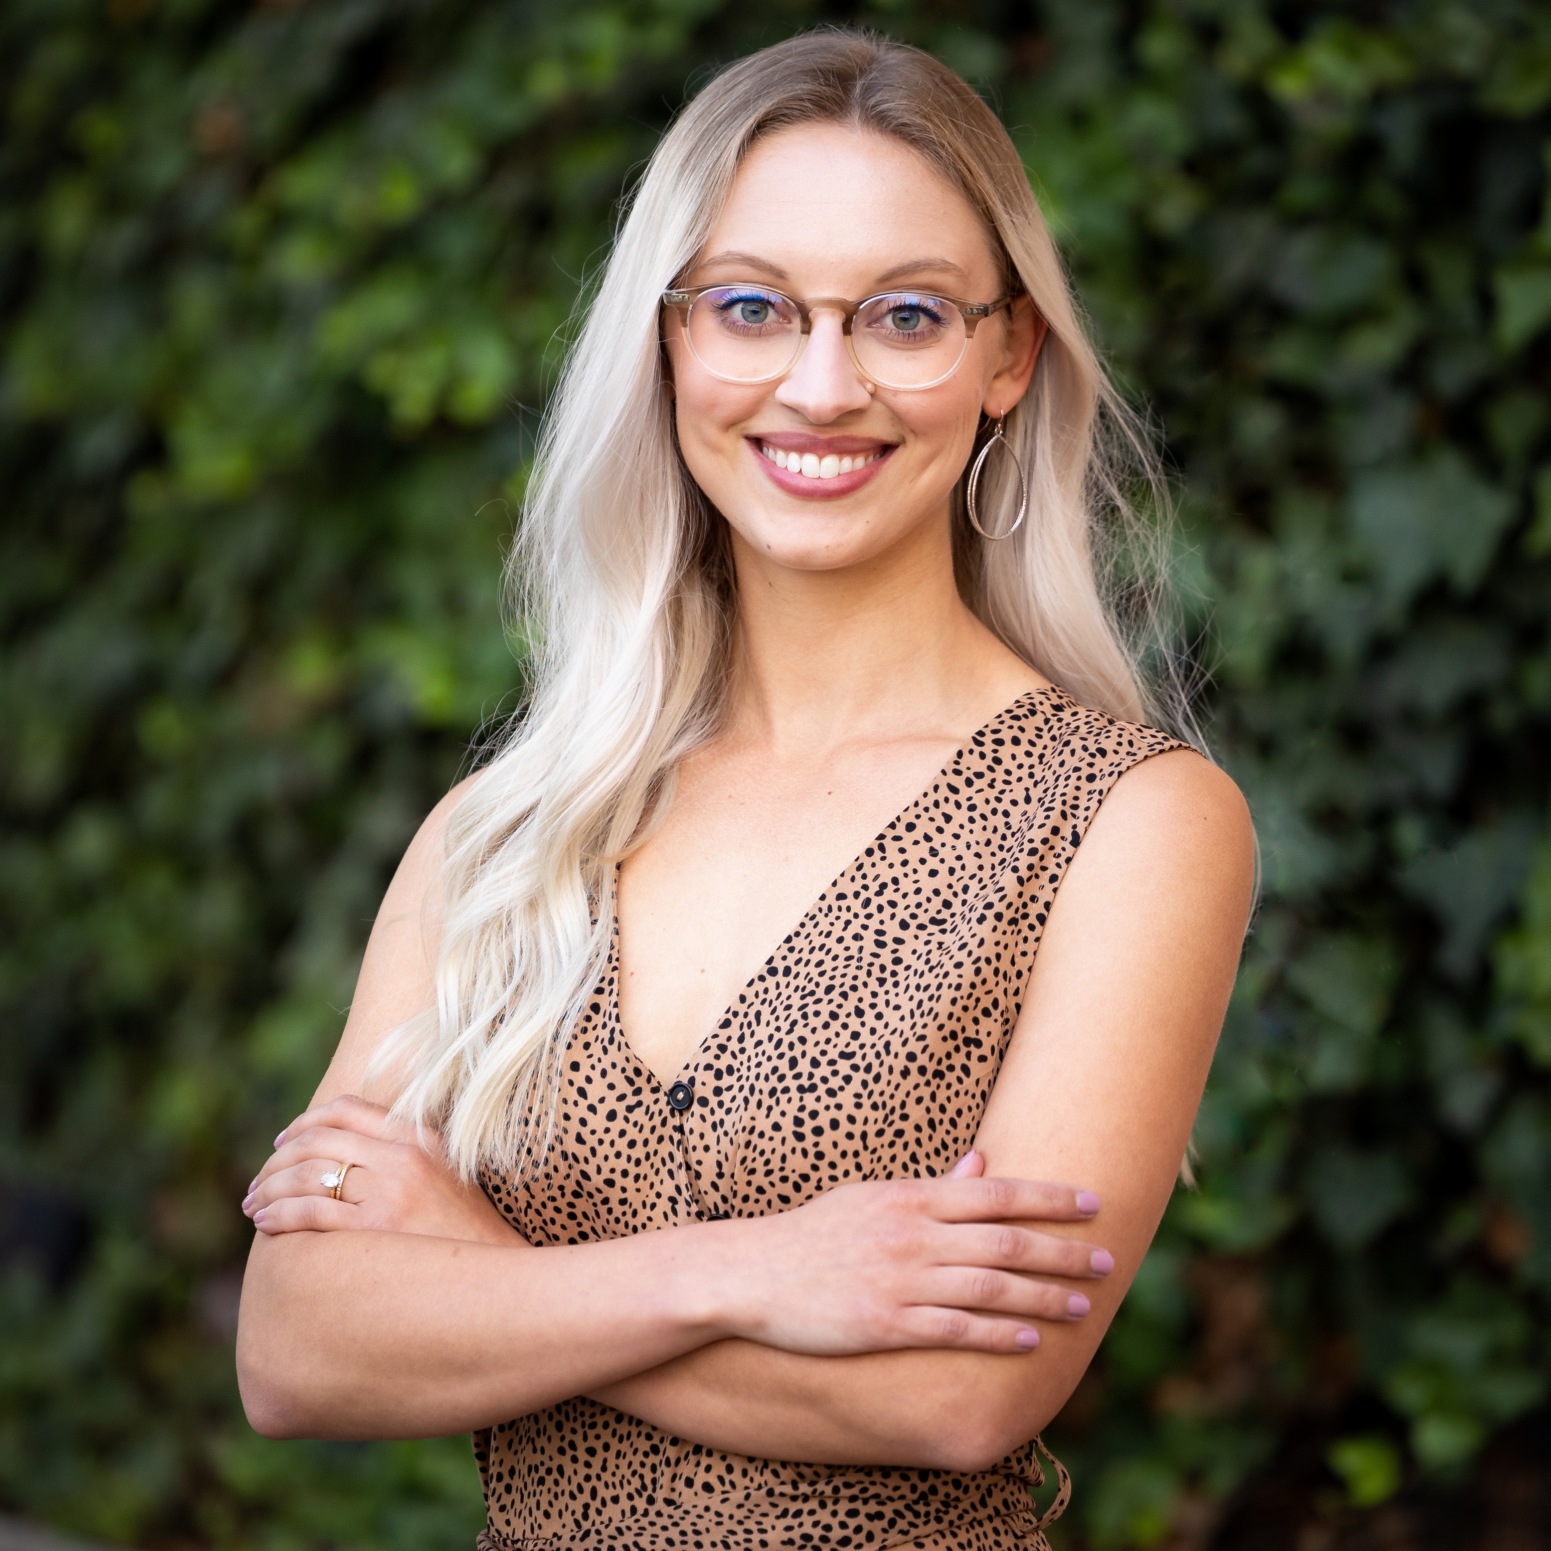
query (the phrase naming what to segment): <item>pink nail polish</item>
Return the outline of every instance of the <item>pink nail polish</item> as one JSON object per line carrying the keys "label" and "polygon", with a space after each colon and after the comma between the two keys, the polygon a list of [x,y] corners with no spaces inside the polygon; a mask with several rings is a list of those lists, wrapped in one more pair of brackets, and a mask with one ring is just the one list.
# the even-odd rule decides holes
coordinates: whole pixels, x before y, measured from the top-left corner
{"label": "pink nail polish", "polygon": [[1015,1338],[1015,1344],[1019,1349],[1028,1350],[1037,1347],[1040,1339],[1038,1332],[1030,1328],[1020,1329]]}
{"label": "pink nail polish", "polygon": [[241,1204],[242,1210],[246,1213],[252,1203],[253,1197],[251,1191],[243,1200]]}
{"label": "pink nail polish", "polygon": [[265,1215],[267,1209],[261,1209],[254,1214],[253,1221],[255,1226],[259,1225],[263,1222]]}
{"label": "pink nail polish", "polygon": [[1086,1215],[1091,1216],[1099,1210],[1100,1204],[1099,1197],[1091,1191],[1084,1190],[1078,1192],[1076,1196],[1076,1204],[1079,1211]]}
{"label": "pink nail polish", "polygon": [[1107,1274],[1113,1270],[1115,1262],[1111,1253],[1103,1249],[1096,1249],[1091,1256],[1091,1270],[1097,1274]]}
{"label": "pink nail polish", "polygon": [[1091,1305],[1086,1297],[1078,1293],[1074,1293],[1069,1296],[1067,1303],[1067,1311],[1070,1316],[1077,1317],[1085,1315],[1090,1311]]}
{"label": "pink nail polish", "polygon": [[276,1136],[273,1146],[278,1149],[284,1142],[286,1133],[283,1131]]}

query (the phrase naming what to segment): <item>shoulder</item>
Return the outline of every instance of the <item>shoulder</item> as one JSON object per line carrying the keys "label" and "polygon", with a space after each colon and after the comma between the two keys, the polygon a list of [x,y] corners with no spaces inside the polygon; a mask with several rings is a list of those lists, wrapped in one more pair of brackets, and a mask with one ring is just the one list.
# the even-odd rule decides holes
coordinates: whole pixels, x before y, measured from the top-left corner
{"label": "shoulder", "polygon": [[1236,783],[1220,766],[1169,732],[1086,706],[1061,689],[1026,697],[1017,719],[1025,750],[1026,779],[1039,807],[1046,811],[1048,832],[1069,847],[1074,868],[1080,853],[1083,874],[1126,874],[1131,888],[1142,884],[1141,872],[1174,879],[1176,886],[1211,885],[1228,897],[1248,899],[1255,872],[1255,835],[1248,804]]}
{"label": "shoulder", "polygon": [[1194,748],[1169,739],[1120,772],[1104,805],[1111,825],[1162,826],[1171,830],[1183,825],[1237,833],[1247,843],[1252,839],[1253,830],[1248,803],[1229,774]]}
{"label": "shoulder", "polygon": [[440,943],[442,868],[447,856],[449,827],[459,806],[482,778],[478,773],[455,786],[435,804],[412,836],[375,914],[341,1039],[315,1101],[351,1092],[391,1101],[392,1093],[374,1091],[368,1075],[378,1048],[392,1030],[434,1006],[435,967]]}
{"label": "shoulder", "polygon": [[1256,837],[1249,807],[1237,784],[1226,772],[1194,748],[1172,741],[1131,764],[1117,776],[1089,823],[1072,870],[1091,884],[1107,882],[1140,906],[1149,901],[1159,909],[1176,908],[1186,914],[1204,910],[1246,925],[1255,885]]}
{"label": "shoulder", "polygon": [[1116,780],[1105,804],[1111,827],[1146,828],[1172,834],[1201,832],[1235,842],[1240,849],[1252,850],[1254,833],[1248,802],[1230,774],[1196,749],[1159,733],[1153,733],[1158,742],[1144,744],[1141,757],[1127,767]]}
{"label": "shoulder", "polygon": [[454,785],[427,814],[410,840],[382,902],[385,909],[413,904],[417,907],[425,902],[447,856],[449,833],[458,810],[484,779],[486,771],[479,771]]}
{"label": "shoulder", "polygon": [[1016,761],[1032,785],[1062,784],[1062,779],[1104,785],[1141,760],[1164,751],[1187,747],[1181,741],[1163,730],[1088,706],[1060,687],[1050,685],[1020,697],[1002,724],[994,728],[1000,742],[1018,748],[1022,757]]}

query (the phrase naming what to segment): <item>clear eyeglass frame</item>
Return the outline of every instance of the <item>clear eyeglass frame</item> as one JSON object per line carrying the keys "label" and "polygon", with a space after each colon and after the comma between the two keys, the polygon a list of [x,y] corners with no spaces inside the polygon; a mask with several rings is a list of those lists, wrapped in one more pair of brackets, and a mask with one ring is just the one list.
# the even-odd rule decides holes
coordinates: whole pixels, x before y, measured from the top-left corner
{"label": "clear eyeglass frame", "polygon": [[[755,378],[731,377],[710,367],[695,349],[689,325],[691,309],[701,297],[711,292],[731,289],[743,282],[725,282],[689,288],[669,288],[662,293],[661,304],[682,313],[686,342],[701,367],[719,380],[748,387],[784,378],[795,366],[810,336],[813,311],[824,309],[839,311],[848,352],[859,375],[876,386],[892,391],[919,391],[941,385],[959,368],[980,321],[1012,305],[1020,293],[1014,292],[990,302],[977,303],[935,292],[888,290],[855,301],[845,298],[824,296],[799,299],[759,282],[749,283],[750,287],[792,304],[801,324],[791,356],[779,369]],[[852,332],[854,317],[872,303],[901,293],[927,295],[956,309],[962,317],[965,332],[958,357],[945,372],[928,382],[905,384],[888,383],[867,370],[857,355]]]}

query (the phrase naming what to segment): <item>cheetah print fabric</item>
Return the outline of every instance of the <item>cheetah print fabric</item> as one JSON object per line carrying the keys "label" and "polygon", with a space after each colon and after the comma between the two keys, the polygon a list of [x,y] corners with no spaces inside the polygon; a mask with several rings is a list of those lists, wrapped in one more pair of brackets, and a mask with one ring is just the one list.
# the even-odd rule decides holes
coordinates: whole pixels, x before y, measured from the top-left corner
{"label": "cheetah print fabric", "polygon": [[[1049,907],[1086,826],[1121,773],[1152,754],[1183,746],[1162,733],[1090,710],[1059,689],[1029,691],[991,720],[834,880],[748,982],[666,1089],[623,1041],[616,1010],[617,920],[604,976],[565,1048],[555,1145],[539,1177],[522,1185],[487,1171],[481,1183],[509,1220],[535,1245],[574,1244],[727,1216],[756,1216],[788,1210],[843,1182],[943,1175],[972,1144],[1018,1013]],[[1029,1491],[1045,1481],[1036,1439],[984,1473],[792,1463],[734,1455],[690,1441],[586,1398],[576,1398],[474,1435],[489,1517],[478,1551],[621,1547],[634,1551],[762,1551],[801,1547],[982,1551],[1048,1546],[1042,1527],[1066,1505],[1067,1473],[1050,1455],[1059,1490],[1042,1518]]]}

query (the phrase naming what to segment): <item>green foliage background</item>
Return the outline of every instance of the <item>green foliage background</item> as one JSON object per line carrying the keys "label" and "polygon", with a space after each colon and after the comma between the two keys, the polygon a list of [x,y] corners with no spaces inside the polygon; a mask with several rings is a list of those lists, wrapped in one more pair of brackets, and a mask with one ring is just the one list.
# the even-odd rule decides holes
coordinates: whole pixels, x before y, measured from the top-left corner
{"label": "green foliage background", "polygon": [[569,308],[659,127],[709,67],[820,19],[862,19],[934,50],[994,95],[1044,196],[1108,355],[1161,419],[1187,502],[1183,565],[1216,660],[1214,739],[1256,807],[1267,891],[1200,1126],[1202,1189],[1180,1198],[1099,1363],[1050,1438],[1078,1478],[1067,1545],[1200,1544],[1223,1501],[1268,1472],[1294,1435],[1318,1439],[1333,1501],[1377,1502],[1411,1479],[1460,1479],[1491,1435],[1547,1402],[1551,1289],[1551,410],[1550,11],[1531,0],[1273,4],[1265,0],[895,0],[845,12],[808,0],[265,0],[10,0],[0,12],[0,491],[0,748],[0,1029],[0,1505],[140,1547],[427,1547],[471,1540],[478,1496],[465,1440],[386,1446],[272,1444],[250,1434],[236,1401],[229,1342],[247,1231],[236,1205],[273,1132],[305,1101],[333,1044],[374,903],[417,820],[457,773],[472,730],[521,684],[497,622],[497,566]]}

